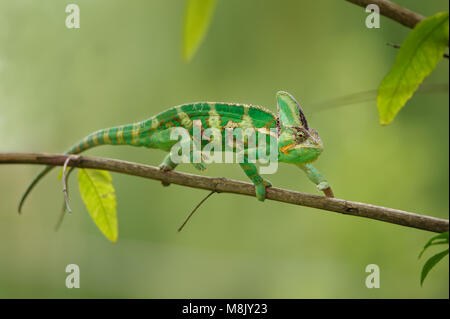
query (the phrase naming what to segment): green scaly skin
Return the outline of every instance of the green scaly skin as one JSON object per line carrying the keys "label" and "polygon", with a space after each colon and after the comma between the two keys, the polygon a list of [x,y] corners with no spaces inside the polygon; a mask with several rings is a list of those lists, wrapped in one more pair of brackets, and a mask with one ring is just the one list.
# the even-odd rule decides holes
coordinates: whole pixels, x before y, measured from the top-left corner
{"label": "green scaly skin", "polygon": [[[297,165],[303,170],[311,181],[316,184],[318,189],[324,192],[326,196],[333,197],[331,189],[323,175],[310,164],[323,152],[323,145],[315,129],[309,128],[302,110],[296,100],[287,92],[277,92],[278,116],[263,107],[242,104],[201,102],[181,105],[169,109],[144,121],[100,130],[89,135],[80,142],[68,150],[65,154],[78,154],[91,148],[101,145],[127,145],[159,149],[169,152],[178,141],[170,139],[171,127],[182,127],[187,129],[192,137],[193,131],[193,120],[200,120],[203,128],[217,128],[224,134],[225,128],[238,128],[276,129],[278,144],[278,161]],[[255,165],[246,161],[239,165],[254,184],[257,199],[263,202],[266,196],[266,188],[271,186],[270,182],[260,176]],[[54,166],[46,166],[35,178],[25,192],[18,207],[20,212],[26,198],[37,182],[51,170]],[[161,169],[165,171],[174,169],[178,164],[172,162],[169,153],[160,165]],[[205,170],[205,163],[192,163],[199,170]],[[202,146],[206,145],[203,140]]]}

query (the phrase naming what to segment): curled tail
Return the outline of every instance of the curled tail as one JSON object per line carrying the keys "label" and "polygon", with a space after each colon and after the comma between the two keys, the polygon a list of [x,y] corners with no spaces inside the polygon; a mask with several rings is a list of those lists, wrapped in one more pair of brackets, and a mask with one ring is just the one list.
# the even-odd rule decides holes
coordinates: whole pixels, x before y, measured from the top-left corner
{"label": "curled tail", "polygon": [[[135,124],[125,125],[97,131],[89,135],[64,153],[68,155],[74,154],[78,154],[96,146],[108,144],[113,145],[117,145],[126,144],[140,146],[136,144],[136,138],[134,135],[135,129],[139,123]],[[37,175],[28,187],[22,197],[19,204],[18,211],[20,213],[25,200],[29,194],[38,182],[54,168],[54,166],[45,166],[41,172]]]}

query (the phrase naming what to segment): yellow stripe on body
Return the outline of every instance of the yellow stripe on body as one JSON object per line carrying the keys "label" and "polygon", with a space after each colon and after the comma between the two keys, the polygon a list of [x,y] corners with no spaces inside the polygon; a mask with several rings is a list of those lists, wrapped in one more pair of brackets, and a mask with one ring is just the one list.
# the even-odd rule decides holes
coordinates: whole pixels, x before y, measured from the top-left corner
{"label": "yellow stripe on body", "polygon": [[112,142],[109,135],[110,131],[111,130],[107,129],[105,130],[104,130],[102,138],[103,138],[103,142],[106,144],[112,144]]}
{"label": "yellow stripe on body", "polygon": [[151,124],[151,129],[155,129],[158,128],[159,124],[159,122],[157,118],[156,117],[156,116],[152,119]]}
{"label": "yellow stripe on body", "polygon": [[249,107],[248,106],[244,106],[244,113],[242,117],[242,121],[239,123],[239,127],[244,129],[249,128],[253,128],[253,122],[251,118],[248,114]]}
{"label": "yellow stripe on body", "polygon": [[140,123],[136,123],[134,125],[133,123],[132,134],[132,144],[134,145],[138,145],[139,143]]}
{"label": "yellow stripe on body", "polygon": [[221,129],[221,117],[217,111],[215,105],[216,104],[209,103],[210,109],[211,110],[207,113],[209,114],[208,124],[210,128],[214,128]]}
{"label": "yellow stripe on body", "polygon": [[123,126],[119,126],[121,127],[118,127],[116,134],[116,138],[117,144],[124,144],[123,131]]}
{"label": "yellow stripe on body", "polygon": [[89,142],[88,138],[86,138],[83,143],[83,148],[86,149],[90,148]]}
{"label": "yellow stripe on body", "polygon": [[193,123],[189,116],[184,112],[182,111],[180,106],[176,108],[177,112],[178,117],[179,115],[180,121],[182,126],[188,130],[192,129],[193,125]]}
{"label": "yellow stripe on body", "polygon": [[95,146],[99,145],[98,134],[99,133],[94,133],[92,137],[92,142],[94,145]]}

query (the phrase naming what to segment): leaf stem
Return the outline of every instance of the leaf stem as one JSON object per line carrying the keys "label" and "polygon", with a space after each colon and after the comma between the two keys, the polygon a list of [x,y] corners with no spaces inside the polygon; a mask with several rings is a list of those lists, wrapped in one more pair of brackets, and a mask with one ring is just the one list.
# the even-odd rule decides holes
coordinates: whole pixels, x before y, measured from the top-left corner
{"label": "leaf stem", "polygon": [[[393,43],[388,42],[387,44],[386,42],[387,45],[397,49],[400,49],[401,47],[400,45]],[[444,53],[443,56],[443,57],[448,59],[449,58],[449,54]]]}

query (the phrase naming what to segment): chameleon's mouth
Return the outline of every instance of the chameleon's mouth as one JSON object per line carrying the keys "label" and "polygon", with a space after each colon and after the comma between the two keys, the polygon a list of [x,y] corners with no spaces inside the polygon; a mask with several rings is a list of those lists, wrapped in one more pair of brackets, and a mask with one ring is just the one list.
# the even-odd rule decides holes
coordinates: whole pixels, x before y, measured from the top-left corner
{"label": "chameleon's mouth", "polygon": [[320,144],[315,144],[316,142],[317,141],[313,139],[314,143],[313,145],[309,144],[296,144],[292,143],[284,146],[280,148],[280,151],[286,155],[289,155],[289,150],[294,149],[301,149],[312,148],[316,148],[318,147],[316,146]]}

